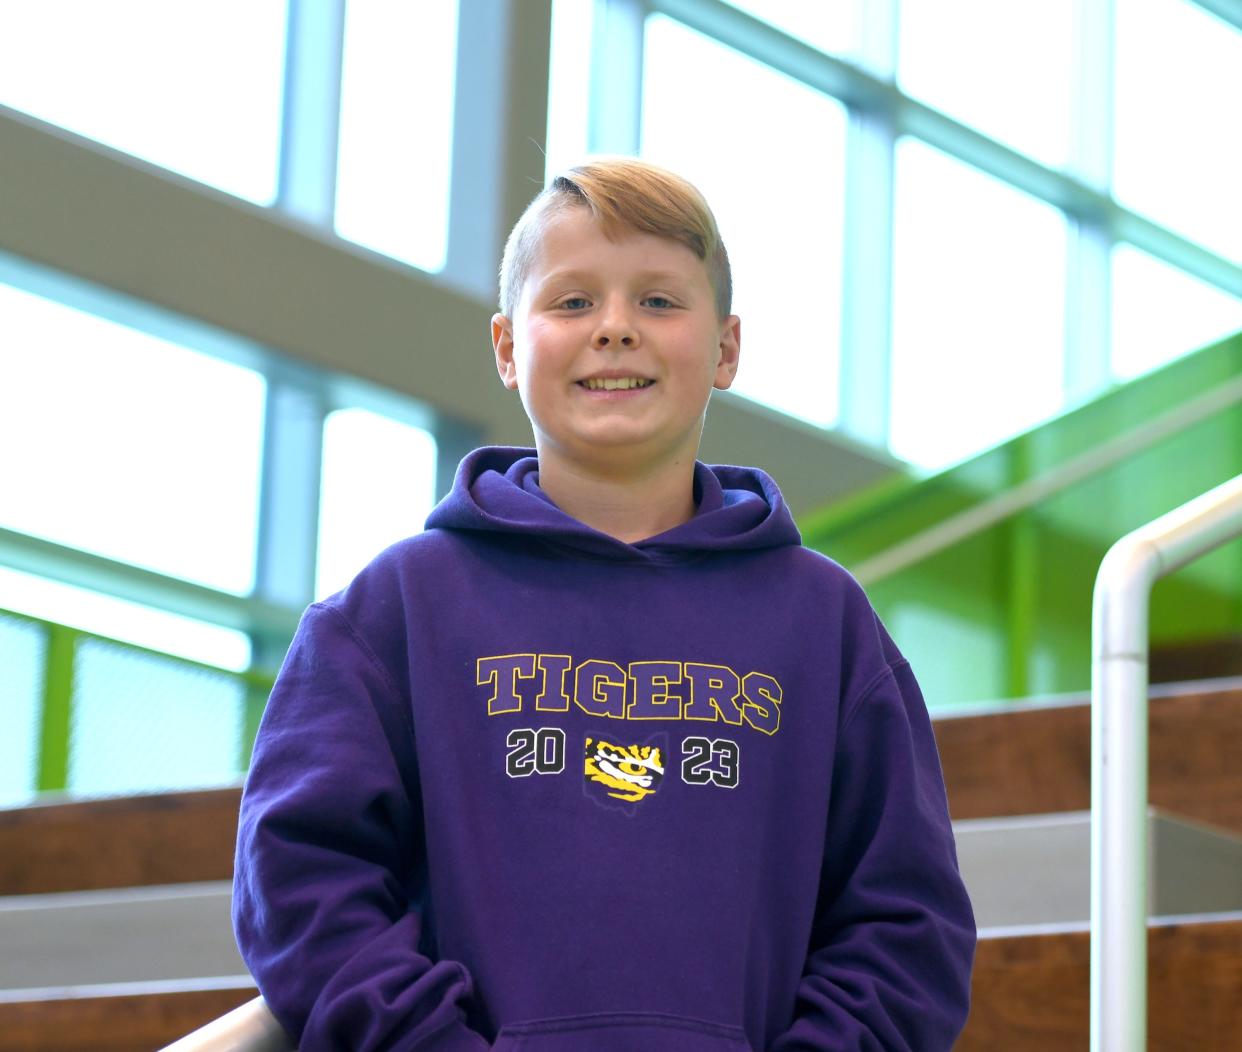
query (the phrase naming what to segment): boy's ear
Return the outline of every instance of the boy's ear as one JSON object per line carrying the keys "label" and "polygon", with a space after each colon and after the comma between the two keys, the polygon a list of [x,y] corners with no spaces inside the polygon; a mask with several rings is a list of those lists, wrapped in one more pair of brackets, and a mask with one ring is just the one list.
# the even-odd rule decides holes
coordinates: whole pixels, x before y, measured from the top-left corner
{"label": "boy's ear", "polygon": [[736,375],[740,353],[740,318],[736,315],[730,315],[722,324],[721,336],[719,346],[720,355],[716,367],[713,388],[724,390],[730,387]]}
{"label": "boy's ear", "polygon": [[513,356],[513,337],[511,320],[498,312],[491,318],[491,332],[496,364],[500,377],[506,388],[513,390],[517,390],[517,380],[516,367]]}

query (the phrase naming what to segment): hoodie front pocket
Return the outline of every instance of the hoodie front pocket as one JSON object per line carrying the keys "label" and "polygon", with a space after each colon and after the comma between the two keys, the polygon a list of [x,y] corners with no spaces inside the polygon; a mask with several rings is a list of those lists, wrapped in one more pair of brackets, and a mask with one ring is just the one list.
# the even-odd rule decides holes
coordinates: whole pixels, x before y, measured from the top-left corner
{"label": "hoodie front pocket", "polygon": [[659,1013],[601,1013],[508,1024],[501,1029],[493,1048],[494,1052],[647,1052],[753,1052],[741,1027]]}

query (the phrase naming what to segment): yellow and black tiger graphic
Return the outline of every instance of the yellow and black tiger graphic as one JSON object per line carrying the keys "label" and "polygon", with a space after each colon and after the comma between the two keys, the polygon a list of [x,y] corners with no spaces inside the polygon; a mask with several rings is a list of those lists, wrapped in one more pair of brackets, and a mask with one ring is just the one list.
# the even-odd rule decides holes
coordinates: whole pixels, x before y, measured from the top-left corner
{"label": "yellow and black tiger graphic", "polygon": [[631,745],[622,747],[603,740],[587,737],[585,744],[585,780],[603,785],[608,790],[607,795],[616,799],[631,802],[642,800],[656,792],[664,776],[664,761],[660,747]]}

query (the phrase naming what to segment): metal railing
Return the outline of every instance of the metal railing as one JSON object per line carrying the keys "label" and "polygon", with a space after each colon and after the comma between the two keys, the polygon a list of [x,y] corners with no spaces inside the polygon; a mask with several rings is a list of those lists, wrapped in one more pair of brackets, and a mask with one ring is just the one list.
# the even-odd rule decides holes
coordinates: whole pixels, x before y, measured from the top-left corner
{"label": "metal railing", "polygon": [[257,997],[160,1050],[160,1052],[294,1052],[295,1046],[270,1011],[262,997]]}
{"label": "metal railing", "polygon": [[1148,621],[1149,599],[1155,581],[1242,534],[1242,476],[1238,476],[1122,538],[1107,552],[1097,575],[1093,605],[1090,1022],[1092,1052],[1141,1052],[1146,1048],[1147,994]]}
{"label": "metal railing", "polygon": [[[28,702],[34,711],[34,764],[31,783],[23,787],[22,800],[38,792],[99,792],[99,784],[74,785],[70,774],[86,742],[74,735],[75,711],[92,706],[99,690],[115,689],[107,684],[97,689],[95,677],[82,672],[82,655],[123,657],[135,678],[135,694],[142,689],[142,675],[156,667],[165,678],[170,675],[225,684],[237,698],[239,727],[236,758],[228,771],[215,770],[221,785],[239,779],[246,772],[258,724],[275,678],[273,673],[256,670],[242,671],[219,667],[0,608],[0,647],[6,633],[19,632],[26,644],[24,652],[41,674],[30,682],[29,693],[20,698],[14,694],[25,690],[5,680],[5,700],[17,705]],[[154,786],[142,782],[141,763],[135,779],[121,784],[121,791],[137,792],[179,787],[174,779]],[[121,754],[120,764],[134,764],[134,756]],[[98,779],[102,764],[87,761]],[[109,791],[117,791],[117,782],[106,776]],[[203,767],[199,765],[197,778],[202,776]]]}

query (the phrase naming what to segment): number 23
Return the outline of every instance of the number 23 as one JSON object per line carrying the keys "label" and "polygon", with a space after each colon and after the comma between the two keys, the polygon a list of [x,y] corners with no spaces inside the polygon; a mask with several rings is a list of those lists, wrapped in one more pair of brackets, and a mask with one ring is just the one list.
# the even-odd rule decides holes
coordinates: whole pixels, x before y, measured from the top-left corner
{"label": "number 23", "polygon": [[[688,737],[683,740],[682,780],[688,784],[701,785],[711,783],[728,788],[736,788],[739,782],[739,750],[736,742],[728,739],[713,740],[701,737]],[[717,764],[715,768],[710,766],[714,758]]]}

